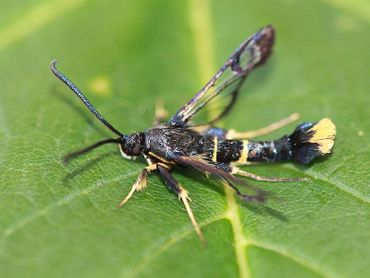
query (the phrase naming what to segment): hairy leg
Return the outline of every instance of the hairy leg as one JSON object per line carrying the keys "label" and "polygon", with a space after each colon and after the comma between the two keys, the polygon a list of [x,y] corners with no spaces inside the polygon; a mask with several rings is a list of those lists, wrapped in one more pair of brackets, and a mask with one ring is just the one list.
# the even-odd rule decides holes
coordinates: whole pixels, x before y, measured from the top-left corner
{"label": "hairy leg", "polygon": [[297,113],[293,113],[288,117],[274,123],[270,124],[270,125],[257,130],[251,131],[242,132],[238,132],[232,129],[227,131],[226,130],[225,137],[227,139],[243,139],[254,138],[260,136],[265,135],[283,127],[299,119],[300,115]]}
{"label": "hairy leg", "polygon": [[293,113],[292,115],[277,122],[270,124],[270,125],[257,130],[252,131],[238,132],[233,129],[228,130],[226,129],[215,127],[209,125],[193,126],[192,129],[206,136],[216,137],[224,139],[247,139],[256,137],[270,133],[291,123],[299,119],[299,113]]}
{"label": "hairy leg", "polygon": [[156,170],[157,168],[157,164],[151,164],[143,169],[137,178],[130,191],[126,197],[120,202],[118,206],[119,208],[121,207],[131,198],[135,191],[141,191],[145,189],[147,184],[147,177],[150,172]]}
{"label": "hairy leg", "polygon": [[192,224],[198,236],[202,242],[205,242],[205,239],[199,225],[196,220],[193,213],[189,203],[190,199],[188,195],[188,193],[177,181],[172,175],[170,171],[166,168],[161,165],[158,165],[158,171],[164,180],[166,184],[169,189],[177,194],[179,199],[182,201],[185,207]]}
{"label": "hairy leg", "polygon": [[231,168],[231,173],[237,175],[253,179],[259,181],[281,182],[303,181],[305,181],[308,179],[306,178],[285,178],[267,177],[259,176],[249,172],[244,171],[235,166]]}

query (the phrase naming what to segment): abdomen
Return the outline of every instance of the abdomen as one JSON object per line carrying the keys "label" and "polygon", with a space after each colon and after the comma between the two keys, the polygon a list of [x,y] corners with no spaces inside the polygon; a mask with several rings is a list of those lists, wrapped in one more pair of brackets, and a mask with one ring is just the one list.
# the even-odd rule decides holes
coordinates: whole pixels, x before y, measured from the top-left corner
{"label": "abdomen", "polygon": [[304,123],[297,126],[293,133],[288,136],[284,136],[278,140],[262,141],[234,140],[229,140],[217,137],[213,137],[212,151],[210,153],[210,158],[215,162],[229,163],[232,162],[240,163],[255,162],[282,161],[293,160],[302,164],[307,164],[317,157],[330,153],[333,146],[336,134],[336,127],[330,119],[325,118],[315,123]]}
{"label": "abdomen", "polygon": [[278,140],[264,141],[235,140],[220,139],[214,136],[213,140],[214,142],[211,157],[212,161],[216,162],[227,163],[233,162],[237,163],[260,162],[289,160],[292,158],[291,147],[290,143],[287,137],[284,137]]}

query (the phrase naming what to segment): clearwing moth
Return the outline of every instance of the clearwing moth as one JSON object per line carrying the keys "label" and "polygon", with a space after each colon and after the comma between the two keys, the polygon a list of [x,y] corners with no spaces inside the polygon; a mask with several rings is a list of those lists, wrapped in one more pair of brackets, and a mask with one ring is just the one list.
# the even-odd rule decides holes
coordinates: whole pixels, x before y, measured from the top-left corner
{"label": "clearwing moth", "polygon": [[[123,134],[110,124],[94,107],[85,96],[70,79],[56,69],[56,59],[51,64],[51,70],[55,76],[68,86],[80,99],[95,116],[102,123],[115,134],[117,138],[110,138],[99,141],[85,148],[69,154],[65,157],[66,161],[106,144],[117,144],[123,157],[130,159],[139,156],[143,156],[149,165],[142,170],[127,196],[120,202],[119,207],[123,206],[135,192],[146,188],[148,174],[155,171],[162,177],[167,187],[176,194],[183,203],[193,226],[200,239],[204,242],[204,237],[190,207],[188,193],[172,175],[172,171],[178,166],[187,166],[220,180],[230,186],[243,201],[260,203],[264,202],[268,194],[264,191],[254,186],[248,184],[236,176],[241,176],[263,181],[300,181],[305,179],[297,178],[279,178],[263,177],[241,170],[237,166],[258,162],[291,161],[303,164],[307,164],[317,157],[330,153],[334,143],[336,132],[336,127],[330,119],[324,118],[317,122],[309,122],[298,125],[292,133],[276,140],[264,141],[255,141],[250,139],[277,129],[297,119],[297,113],[291,116],[262,129],[254,131],[242,132],[218,128],[214,125],[229,112],[235,103],[241,87],[250,72],[267,61],[271,54],[275,36],[275,32],[273,26],[266,26],[245,40],[227,60],[224,64],[201,90],[173,116],[166,122],[163,117],[164,109],[158,109],[154,125],[149,129],[131,134]],[[221,96],[224,100],[220,112],[207,122],[197,124],[194,116],[212,101],[218,101]],[[239,190],[239,186],[244,187],[250,193],[246,194]]]}

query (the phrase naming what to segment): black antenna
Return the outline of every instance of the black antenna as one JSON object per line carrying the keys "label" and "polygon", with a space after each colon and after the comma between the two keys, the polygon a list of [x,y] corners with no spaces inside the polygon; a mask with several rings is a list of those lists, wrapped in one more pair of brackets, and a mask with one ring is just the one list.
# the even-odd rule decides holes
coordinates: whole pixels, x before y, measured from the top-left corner
{"label": "black antenna", "polygon": [[56,59],[51,62],[51,66],[50,67],[52,72],[55,76],[69,87],[81,100],[86,106],[95,116],[97,118],[107,127],[113,132],[119,136],[124,138],[124,135],[113,127],[110,123],[107,122],[104,118],[94,107],[84,95],[70,79],[57,70],[55,66],[57,62],[57,60]]}
{"label": "black antenna", "polygon": [[121,143],[120,138],[116,139],[109,138],[97,142],[89,146],[74,152],[68,154],[63,158],[64,163],[68,163],[68,162],[76,157],[86,153],[94,149],[106,144],[110,144],[115,143],[113,144]]}

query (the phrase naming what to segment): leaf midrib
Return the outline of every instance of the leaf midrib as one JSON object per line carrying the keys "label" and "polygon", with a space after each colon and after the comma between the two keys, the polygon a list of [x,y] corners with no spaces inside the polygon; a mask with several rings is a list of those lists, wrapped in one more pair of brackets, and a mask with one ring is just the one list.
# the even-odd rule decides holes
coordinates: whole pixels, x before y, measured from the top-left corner
{"label": "leaf midrib", "polygon": [[[161,245],[155,245],[143,251],[144,256],[134,265],[127,270],[126,268],[121,271],[121,277],[136,277],[145,267],[178,242],[190,235],[194,233],[194,228],[188,224],[188,228],[184,230],[183,227],[176,232],[166,236],[167,240],[162,240]],[[251,246],[258,247],[265,250],[273,252],[294,262],[323,277],[338,277],[338,274],[334,273],[330,270],[323,270],[316,267],[314,262],[309,261],[307,257],[300,257],[280,248],[279,246],[270,245],[251,239],[246,240],[244,236],[240,246],[245,249]],[[224,213],[217,216],[211,217],[200,223],[200,227],[203,229],[207,226],[215,223],[219,221],[226,220],[230,222],[231,226],[233,221],[228,214]],[[248,269],[240,275],[241,278],[245,274],[249,274]],[[240,219],[240,216],[236,216]]]}

